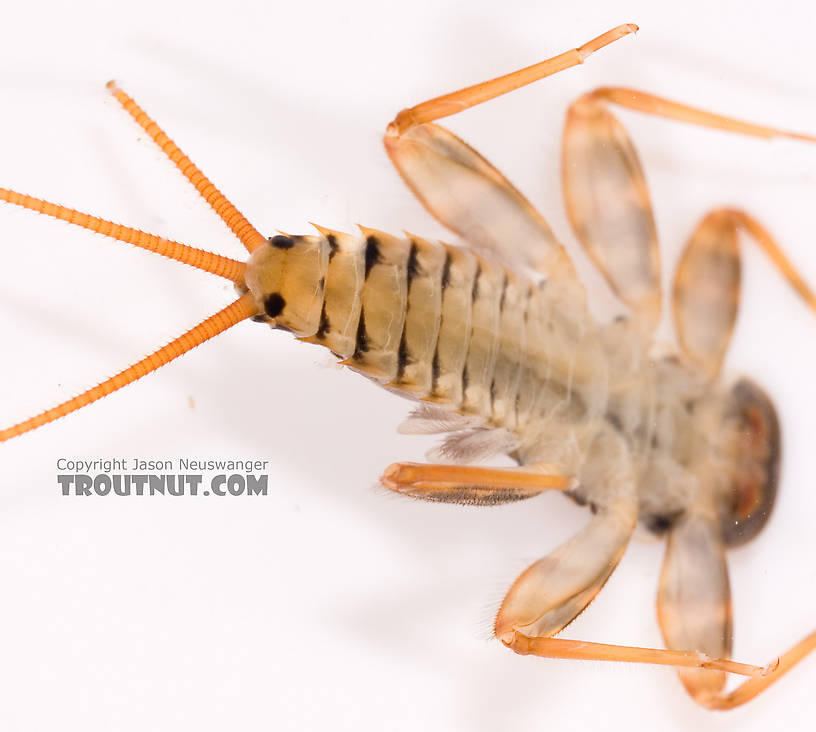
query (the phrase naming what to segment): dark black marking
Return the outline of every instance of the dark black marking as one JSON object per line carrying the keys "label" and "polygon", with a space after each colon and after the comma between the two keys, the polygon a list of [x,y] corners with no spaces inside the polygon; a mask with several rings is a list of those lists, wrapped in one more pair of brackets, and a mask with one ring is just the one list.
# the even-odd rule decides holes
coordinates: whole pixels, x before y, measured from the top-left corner
{"label": "dark black marking", "polygon": [[266,313],[270,318],[274,318],[281,314],[285,307],[286,303],[284,298],[278,293],[272,293],[265,298],[264,303],[264,308]]}
{"label": "dark black marking", "polygon": [[325,289],[325,277],[321,277],[319,281],[319,288],[322,293]]}
{"label": "dark black marking", "polygon": [[339,245],[336,238],[335,234],[329,234],[326,238],[328,244],[330,249],[329,254],[329,261],[333,260],[332,259],[339,250]]}
{"label": "dark black marking", "polygon": [[274,247],[281,249],[288,249],[293,247],[295,243],[294,239],[292,237],[281,235],[277,235],[269,238],[269,244]]}
{"label": "dark black marking", "polygon": [[405,333],[405,329],[403,331],[398,351],[398,357],[397,380],[401,380],[405,371],[405,367],[414,361],[408,351]]}
{"label": "dark black marking", "polygon": [[588,500],[584,494],[579,492],[575,490],[572,490],[565,493],[571,499],[579,506],[584,506],[587,504]]}
{"label": "dark black marking", "polygon": [[316,338],[320,339],[324,339],[327,334],[330,330],[330,322],[327,315],[325,303],[324,302],[321,312],[318,330],[317,330],[316,334]]}
{"label": "dark black marking", "polygon": [[451,268],[452,264],[452,260],[449,252],[446,249],[446,254],[442,272],[441,287],[443,292],[447,288],[450,283]]}
{"label": "dark black marking", "polygon": [[263,323],[267,322],[267,316],[258,314],[251,317],[252,322],[258,322]]}
{"label": "dark black marking", "polygon": [[372,268],[376,265],[382,263],[382,258],[380,250],[380,242],[375,236],[370,236],[366,239],[365,260],[365,277],[368,277]]}
{"label": "dark black marking", "polygon": [[418,245],[412,240],[406,267],[407,275],[407,285],[409,292],[413,278],[423,273],[418,261]]}
{"label": "dark black marking", "polygon": [[471,296],[472,302],[475,302],[479,295],[480,281],[482,274],[482,269],[481,265],[478,265],[475,273],[474,278]]}
{"label": "dark black marking", "polygon": [[506,295],[509,283],[509,280],[506,274],[504,274],[503,279],[502,288],[500,298],[499,309],[499,313],[502,314],[504,309],[506,299]]}
{"label": "dark black marking", "polygon": [[619,416],[614,413],[610,412],[606,414],[606,421],[610,424],[620,433],[623,429],[622,422]]}
{"label": "dark black marking", "polygon": [[526,326],[529,320],[530,304],[535,294],[535,290],[532,286],[527,293],[527,298],[523,319]]}
{"label": "dark black marking", "polygon": [[496,384],[495,379],[491,381],[490,388],[490,403],[492,408],[495,400],[496,392]]}
{"label": "dark black marking", "polygon": [[467,391],[469,384],[469,374],[466,366],[465,366],[462,373],[462,385],[463,393]]}
{"label": "dark black marking", "polygon": [[356,344],[355,351],[353,355],[353,359],[361,360],[369,349],[367,334],[365,324],[364,313],[361,312],[356,335]]}
{"label": "dark black marking", "polygon": [[435,351],[434,356],[432,362],[432,391],[434,390],[438,382],[441,371],[439,360],[439,356],[438,351]]}
{"label": "dark black marking", "polygon": [[651,515],[644,518],[643,523],[650,532],[658,536],[663,535],[672,529],[684,512],[681,509],[668,514],[660,515]]}

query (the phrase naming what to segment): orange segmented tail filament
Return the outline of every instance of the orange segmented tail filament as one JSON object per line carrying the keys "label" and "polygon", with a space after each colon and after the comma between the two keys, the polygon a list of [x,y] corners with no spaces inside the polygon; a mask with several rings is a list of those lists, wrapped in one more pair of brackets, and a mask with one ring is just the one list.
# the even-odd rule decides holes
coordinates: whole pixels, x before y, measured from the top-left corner
{"label": "orange segmented tail filament", "polygon": [[244,262],[225,257],[99,218],[56,204],[0,187],[0,200],[8,202],[76,225],[147,250],[238,283],[243,283],[246,266]]}
{"label": "orange segmented tail filament", "polygon": [[131,116],[156,143],[179,170],[194,186],[199,193],[233,232],[250,253],[266,242],[266,238],[261,235],[243,215],[209,180],[132,98],[111,81],[106,84],[111,93]]}
{"label": "orange segmented tail filament", "polygon": [[0,442],[16,437],[69,414],[98,400],[152,372],[240,322],[258,313],[252,296],[248,292],[235,301],[164,346],[110,378],[59,405],[6,429],[0,430]]}

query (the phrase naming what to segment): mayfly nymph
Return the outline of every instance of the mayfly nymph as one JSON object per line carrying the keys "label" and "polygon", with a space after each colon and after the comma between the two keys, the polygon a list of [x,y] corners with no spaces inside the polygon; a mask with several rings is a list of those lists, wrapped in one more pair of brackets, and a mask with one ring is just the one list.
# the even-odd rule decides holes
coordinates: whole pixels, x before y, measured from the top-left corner
{"label": "mayfly nymph", "polygon": [[[543,218],[504,176],[474,150],[434,121],[578,64],[599,49],[638,29],[623,24],[575,49],[516,72],[402,110],[385,132],[385,149],[403,179],[431,214],[462,239],[463,247],[365,229],[357,236],[317,226],[318,234],[262,236],[126,93],[111,82],[111,93],[185,175],[251,253],[247,263],[233,260],[2,188],[1,199],[153,251],[234,282],[239,298],[159,350],[79,396],[0,432],[0,440],[10,439],[62,417],[132,382],[245,319],[253,319],[330,349],[342,363],[386,388],[420,402],[400,431],[448,434],[428,464],[398,463],[387,468],[380,481],[392,491],[431,501],[494,505],[531,498],[548,490],[560,491],[592,512],[588,525],[563,545],[528,567],[511,586],[496,616],[494,636],[517,653],[549,657],[654,663],[675,666],[693,700],[710,709],[729,709],[752,699],[816,647],[815,632],[764,668],[730,660],[732,614],[725,549],[752,540],[766,523],[776,497],[781,438],[775,407],[761,388],[747,378],[725,385],[719,379],[740,303],[740,232],[759,246],[813,310],[816,298],[764,227],[750,213],[721,207],[706,215],[688,240],[676,273],[671,297],[679,352],[659,353],[653,338],[663,310],[660,256],[648,188],[632,141],[607,107],[616,105],[669,119],[763,138],[782,136],[813,142],[816,138],[735,120],[634,90],[606,86],[584,95],[569,107],[562,147],[562,179],[568,215],[576,237],[629,313],[599,324],[588,310],[586,292],[567,253]],[[601,644],[554,637],[588,606],[616,567],[638,523],[668,542],[658,593],[658,618],[668,650]],[[498,468],[471,464],[498,454],[510,454],[518,466]],[[736,690],[724,691],[727,672],[748,677]]]}

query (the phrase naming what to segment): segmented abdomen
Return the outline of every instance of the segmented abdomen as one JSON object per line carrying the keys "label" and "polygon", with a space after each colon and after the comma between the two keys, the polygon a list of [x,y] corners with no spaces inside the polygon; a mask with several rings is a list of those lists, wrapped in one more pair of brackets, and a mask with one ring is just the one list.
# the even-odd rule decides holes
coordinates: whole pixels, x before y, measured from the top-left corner
{"label": "segmented abdomen", "polygon": [[521,427],[543,406],[542,394],[549,393],[557,401],[575,403],[570,394],[575,359],[559,365],[556,348],[544,331],[553,331],[547,300],[541,287],[467,249],[429,242],[415,236],[404,240],[378,231],[364,230],[364,238],[323,230],[323,236],[274,237],[250,256],[246,284],[266,313],[263,319],[275,327],[291,330],[305,341],[327,346],[347,365],[390,387],[426,400],[448,405],[457,410],[510,429]]}

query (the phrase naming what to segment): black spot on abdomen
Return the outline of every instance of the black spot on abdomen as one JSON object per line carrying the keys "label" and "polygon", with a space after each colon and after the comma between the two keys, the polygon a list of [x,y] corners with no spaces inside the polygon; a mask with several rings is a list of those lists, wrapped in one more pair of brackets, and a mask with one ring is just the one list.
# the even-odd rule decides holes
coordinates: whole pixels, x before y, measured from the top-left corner
{"label": "black spot on abdomen", "polygon": [[286,303],[284,298],[278,293],[269,294],[264,301],[264,308],[266,313],[270,318],[274,318],[281,314],[285,307]]}
{"label": "black spot on abdomen", "polygon": [[269,238],[269,244],[274,247],[281,249],[288,249],[293,247],[295,242],[292,238],[287,236],[282,235],[278,235],[273,237]]}
{"label": "black spot on abdomen", "polygon": [[375,237],[369,236],[366,241],[365,258],[365,277],[368,277],[372,268],[377,264],[381,263],[382,259],[380,251],[380,247],[379,240]]}
{"label": "black spot on abdomen", "polygon": [[364,313],[361,311],[356,336],[356,346],[353,358],[358,359],[362,359],[364,354],[369,350],[367,335],[365,324]]}

